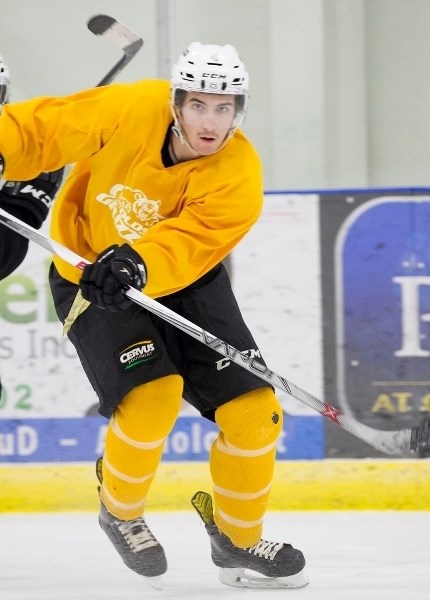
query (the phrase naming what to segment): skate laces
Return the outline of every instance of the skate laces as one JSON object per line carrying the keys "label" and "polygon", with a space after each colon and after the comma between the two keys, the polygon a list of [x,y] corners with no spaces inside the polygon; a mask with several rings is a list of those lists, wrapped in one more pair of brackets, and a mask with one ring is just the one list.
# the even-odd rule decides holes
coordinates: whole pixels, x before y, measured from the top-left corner
{"label": "skate laces", "polygon": [[253,555],[273,561],[275,557],[278,552],[284,545],[283,543],[266,541],[266,540],[261,539],[258,543],[253,546],[246,549],[246,551]]}
{"label": "skate laces", "polygon": [[139,518],[132,521],[116,521],[116,524],[131,550],[136,553],[144,549],[158,545],[158,542],[150,530],[143,518]]}

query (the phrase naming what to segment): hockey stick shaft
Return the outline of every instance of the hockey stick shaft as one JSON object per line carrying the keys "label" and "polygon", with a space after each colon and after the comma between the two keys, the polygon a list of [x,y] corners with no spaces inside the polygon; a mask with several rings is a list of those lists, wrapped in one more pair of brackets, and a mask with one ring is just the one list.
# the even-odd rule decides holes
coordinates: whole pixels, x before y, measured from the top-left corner
{"label": "hockey stick shaft", "polygon": [[[384,431],[371,428],[344,414],[339,410],[302,389],[284,377],[279,375],[260,362],[251,357],[246,355],[227,343],[134,288],[128,288],[124,292],[132,301],[211,348],[232,362],[244,368],[269,384],[280,389],[335,423],[378,450],[391,455],[408,455],[420,449],[428,449],[430,442],[430,435],[428,425],[426,429],[419,428],[391,431]],[[30,226],[0,208],[0,222],[21,235],[59,257],[66,262],[82,270],[89,262],[61,244],[49,238]]]}
{"label": "hockey stick shaft", "polygon": [[123,51],[124,55],[103,78],[96,87],[107,85],[120,73],[136,54],[143,45],[143,41],[141,37],[133,31],[112,17],[105,15],[95,15],[89,19],[87,26],[90,31]]}

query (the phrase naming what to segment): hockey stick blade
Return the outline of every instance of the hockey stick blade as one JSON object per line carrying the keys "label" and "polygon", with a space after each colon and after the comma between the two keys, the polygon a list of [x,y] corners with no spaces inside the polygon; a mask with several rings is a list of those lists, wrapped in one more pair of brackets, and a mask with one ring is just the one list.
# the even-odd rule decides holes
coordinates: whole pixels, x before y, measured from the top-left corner
{"label": "hockey stick blade", "polygon": [[136,54],[143,45],[143,41],[141,37],[133,31],[112,17],[100,14],[92,17],[88,20],[87,25],[88,29],[94,34],[104,39],[109,43],[117,47],[123,51],[123,56],[96,86],[97,87],[109,84],[124,68]]}
{"label": "hockey stick blade", "polygon": [[[206,345],[225,357],[231,362],[241,366],[261,379],[280,389],[351,433],[371,446],[389,455],[406,456],[419,451],[430,451],[430,429],[428,425],[423,424],[415,428],[390,431],[374,429],[344,414],[333,406],[320,400],[285,378],[277,374],[260,362],[245,354],[134,288],[128,288],[123,291],[127,296],[137,304]],[[0,208],[0,222],[21,235],[59,257],[66,262],[82,270],[89,262],[59,243],[49,238],[30,226]]]}

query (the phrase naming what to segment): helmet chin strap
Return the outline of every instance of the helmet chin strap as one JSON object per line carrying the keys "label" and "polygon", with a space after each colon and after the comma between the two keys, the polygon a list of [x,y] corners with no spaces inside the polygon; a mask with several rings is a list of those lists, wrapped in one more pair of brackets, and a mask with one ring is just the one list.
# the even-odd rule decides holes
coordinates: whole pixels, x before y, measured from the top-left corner
{"label": "helmet chin strap", "polygon": [[193,152],[197,155],[197,153],[194,149],[191,144],[185,136],[182,130],[182,128],[173,105],[171,105],[171,111],[174,119],[174,123],[171,129],[175,136],[179,139],[181,144],[186,146]]}

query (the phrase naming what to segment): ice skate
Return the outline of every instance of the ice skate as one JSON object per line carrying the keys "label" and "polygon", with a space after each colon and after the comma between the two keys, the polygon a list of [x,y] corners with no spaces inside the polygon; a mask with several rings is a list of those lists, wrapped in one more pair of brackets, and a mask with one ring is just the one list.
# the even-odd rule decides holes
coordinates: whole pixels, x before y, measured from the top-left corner
{"label": "ice skate", "polygon": [[[99,518],[99,524],[111,541],[124,562],[131,570],[144,577],[147,583],[157,590],[162,590],[162,580],[161,575],[167,571],[167,562],[163,548],[151,532],[143,517],[128,521],[121,520],[112,515],[101,502]],[[101,464],[100,461],[97,465],[97,474],[101,482]]]}
{"label": "ice skate", "polygon": [[214,522],[211,496],[204,492],[197,492],[193,497],[191,502],[203,521],[210,538],[212,560],[220,569],[220,580],[223,584],[236,587],[255,588],[300,588],[306,586],[309,582],[303,571],[305,560],[301,551],[293,548],[291,544],[278,543],[261,540],[254,546],[244,549],[234,546],[227,536],[221,533]]}

